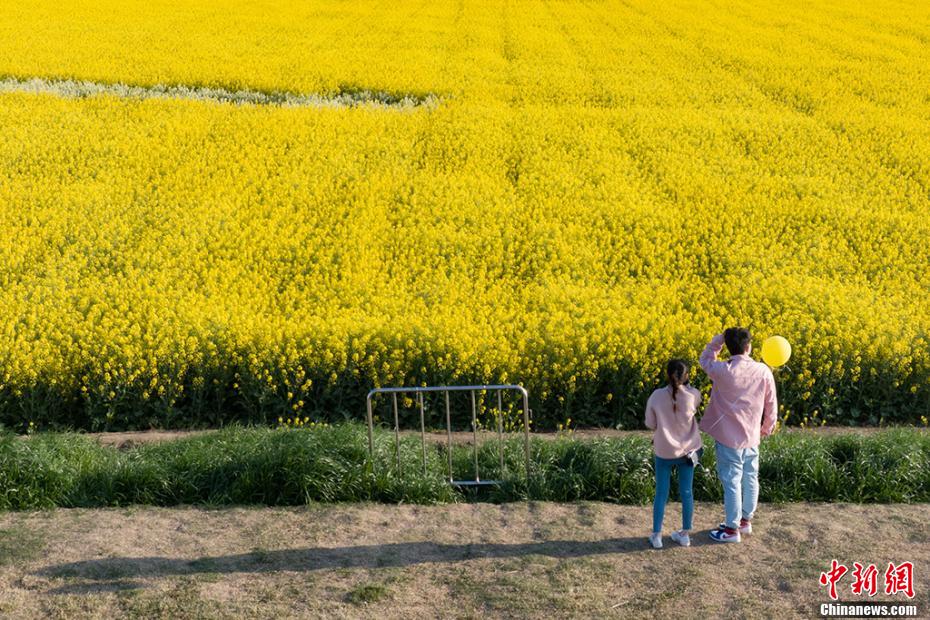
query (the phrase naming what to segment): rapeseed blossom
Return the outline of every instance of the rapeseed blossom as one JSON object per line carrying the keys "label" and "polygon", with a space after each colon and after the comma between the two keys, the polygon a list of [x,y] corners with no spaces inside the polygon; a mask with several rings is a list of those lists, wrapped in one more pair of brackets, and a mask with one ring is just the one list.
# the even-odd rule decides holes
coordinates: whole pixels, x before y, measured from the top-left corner
{"label": "rapeseed blossom", "polygon": [[[747,324],[759,338],[779,333],[793,343],[794,358],[778,375],[784,424],[918,422],[930,399],[930,141],[925,2],[891,13],[871,3],[744,5],[553,2],[422,3],[306,2],[75,0],[66,11],[50,0],[37,0],[0,9],[0,76],[181,89],[193,97],[146,99],[109,93],[69,99],[46,93],[0,92],[0,422],[22,428],[55,424],[101,428],[215,424],[233,419],[314,420],[364,413],[364,394],[371,386],[485,382],[522,382],[532,393],[535,425],[635,424],[668,356],[694,358],[710,336],[729,324]],[[371,91],[433,102],[428,106],[299,107],[231,104],[196,97],[209,89],[331,97]]]}

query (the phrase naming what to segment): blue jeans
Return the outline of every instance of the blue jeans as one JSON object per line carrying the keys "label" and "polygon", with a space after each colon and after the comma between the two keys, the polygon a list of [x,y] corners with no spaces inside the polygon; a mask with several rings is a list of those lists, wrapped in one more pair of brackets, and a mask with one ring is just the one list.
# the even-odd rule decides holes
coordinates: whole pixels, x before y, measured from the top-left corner
{"label": "blue jeans", "polygon": [[669,495],[671,474],[673,468],[677,467],[678,473],[679,494],[682,502],[682,529],[691,530],[694,509],[693,488],[694,466],[684,464],[689,462],[686,458],[666,459],[655,456],[656,490],[653,509],[653,532],[660,532]]}
{"label": "blue jeans", "polygon": [[751,520],[757,507],[759,490],[758,477],[759,448],[733,449],[716,441],[716,465],[718,477],[723,487],[724,494],[725,526],[736,529],[739,525],[740,518]]}

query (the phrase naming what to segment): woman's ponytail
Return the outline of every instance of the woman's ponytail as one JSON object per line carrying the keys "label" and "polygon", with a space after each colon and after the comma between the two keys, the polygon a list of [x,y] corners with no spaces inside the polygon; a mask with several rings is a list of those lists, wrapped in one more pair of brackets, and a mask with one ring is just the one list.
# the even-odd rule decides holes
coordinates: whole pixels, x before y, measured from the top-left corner
{"label": "woman's ponytail", "polygon": [[677,412],[677,394],[681,386],[688,383],[689,369],[688,365],[682,360],[678,359],[669,360],[666,371],[668,383],[672,390],[673,412]]}

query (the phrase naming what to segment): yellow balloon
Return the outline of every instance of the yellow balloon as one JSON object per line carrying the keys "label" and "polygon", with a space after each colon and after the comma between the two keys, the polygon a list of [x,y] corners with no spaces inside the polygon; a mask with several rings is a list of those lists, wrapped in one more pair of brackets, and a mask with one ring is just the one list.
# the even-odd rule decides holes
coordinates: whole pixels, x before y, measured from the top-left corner
{"label": "yellow balloon", "polygon": [[778,367],[784,365],[789,359],[791,355],[791,347],[788,341],[784,337],[778,336],[771,336],[764,341],[762,347],[762,357],[766,364],[772,367]]}

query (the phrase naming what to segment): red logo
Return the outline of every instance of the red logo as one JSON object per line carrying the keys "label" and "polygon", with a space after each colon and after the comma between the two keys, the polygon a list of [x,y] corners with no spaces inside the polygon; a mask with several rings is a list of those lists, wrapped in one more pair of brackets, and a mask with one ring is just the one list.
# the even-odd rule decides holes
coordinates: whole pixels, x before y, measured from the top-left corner
{"label": "red logo", "polygon": [[854,580],[852,587],[853,594],[860,595],[865,591],[871,597],[876,595],[878,590],[878,571],[874,564],[870,564],[863,571],[863,565],[855,561],[852,576]]}
{"label": "red logo", "polygon": [[[884,585],[883,592],[888,595],[904,594],[908,598],[914,598],[913,577],[913,562],[903,562],[897,566],[890,561],[884,575]],[[851,574],[852,579],[851,590],[854,595],[860,596],[866,593],[870,598],[878,593],[878,586],[879,571],[874,564],[864,565],[858,562],[854,562]],[[848,567],[834,559],[829,570],[821,573],[819,579],[820,586],[829,587],[829,595],[832,600],[838,600],[837,585],[849,571]]]}
{"label": "red logo", "polygon": [[829,586],[829,592],[831,599],[838,600],[836,585],[840,580],[848,571],[847,567],[839,563],[834,559],[832,562],[830,571],[821,573],[819,583],[823,586]]}
{"label": "red logo", "polygon": [[904,594],[909,598],[914,598],[913,579],[913,564],[910,562],[905,562],[896,567],[893,563],[889,562],[887,570],[885,574],[885,593],[892,595],[896,594],[900,592]]}

